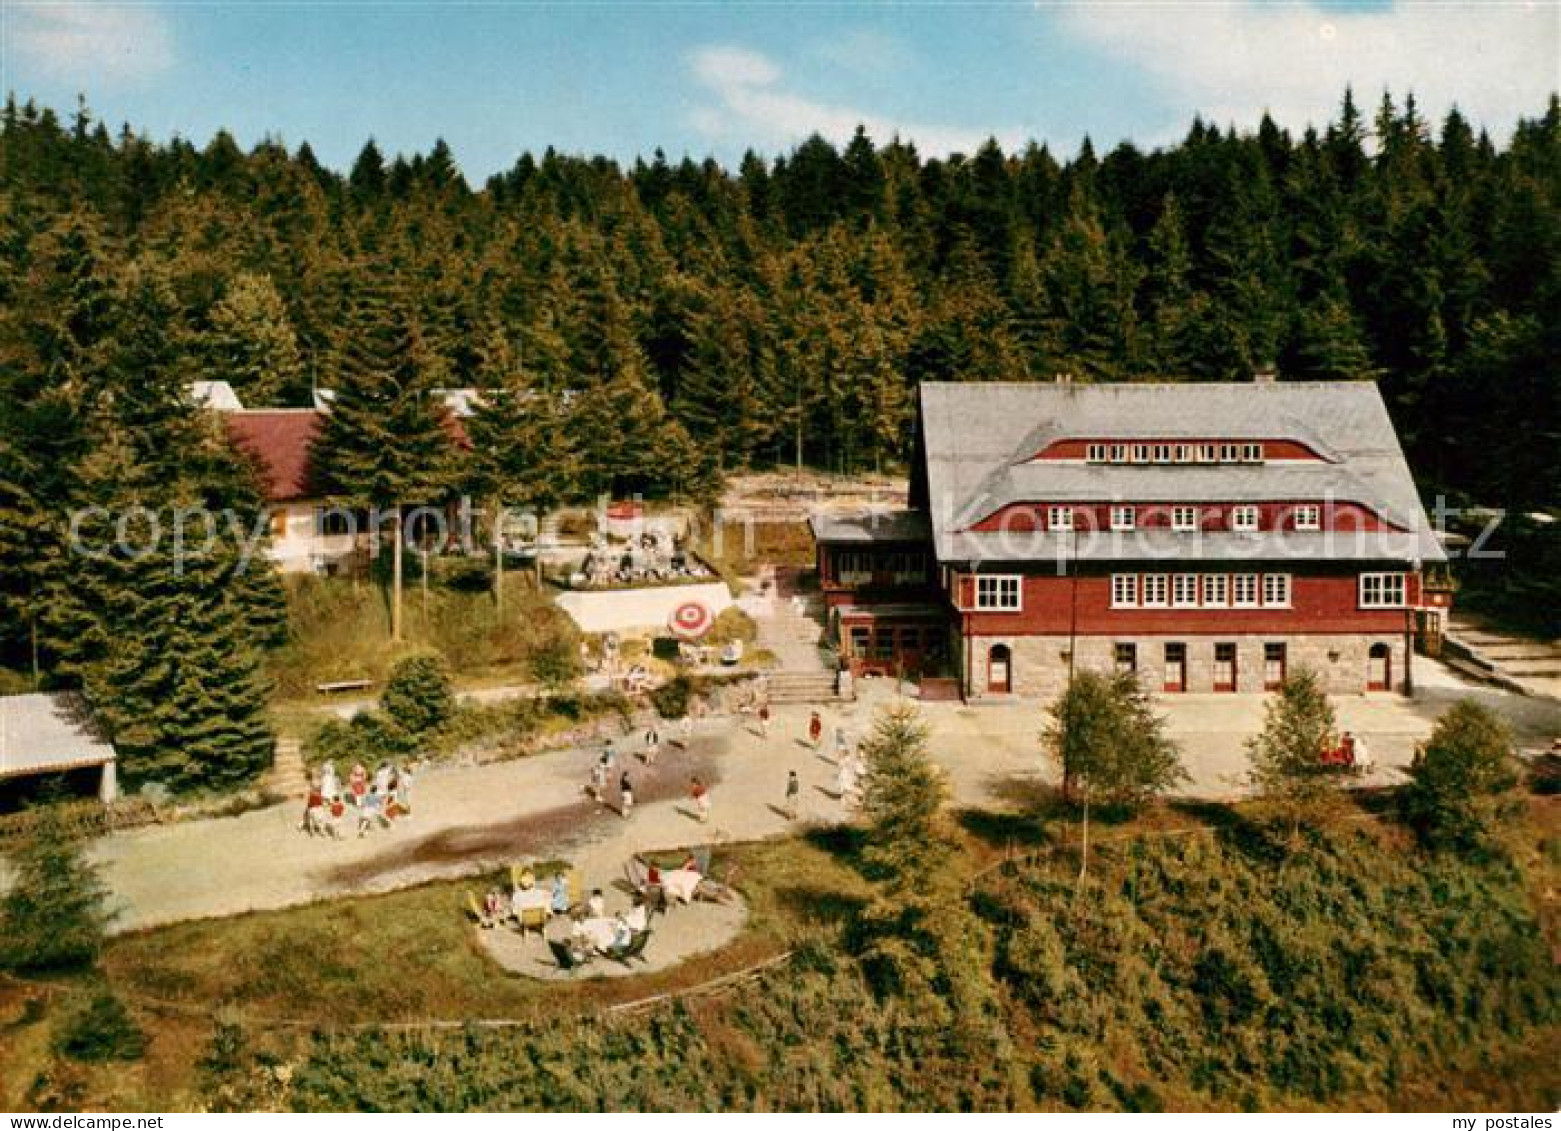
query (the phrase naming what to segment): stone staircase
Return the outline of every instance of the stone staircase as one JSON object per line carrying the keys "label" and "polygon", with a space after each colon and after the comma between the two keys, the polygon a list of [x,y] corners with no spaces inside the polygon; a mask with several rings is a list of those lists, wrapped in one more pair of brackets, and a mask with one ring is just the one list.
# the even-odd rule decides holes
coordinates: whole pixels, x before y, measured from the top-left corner
{"label": "stone staircase", "polygon": [[767,676],[769,702],[774,705],[820,703],[832,702],[838,699],[835,673],[822,670],[809,672],[778,670]]}
{"label": "stone staircase", "polygon": [[800,590],[795,575],[777,570],[771,590],[773,595],[765,615],[758,619],[758,645],[777,656],[778,668],[767,676],[769,702],[773,704],[801,704],[830,702],[837,698],[836,672],[826,663],[820,651],[824,630],[825,613],[822,598],[817,593]]}
{"label": "stone staircase", "polygon": [[1448,626],[1444,647],[1460,670],[1523,693],[1561,697],[1561,642],[1536,640],[1506,632],[1466,613],[1454,613]]}
{"label": "stone staircase", "polygon": [[263,782],[263,788],[268,792],[281,797],[302,799],[308,795],[309,779],[302,755],[300,739],[280,736],[276,744],[273,765]]}

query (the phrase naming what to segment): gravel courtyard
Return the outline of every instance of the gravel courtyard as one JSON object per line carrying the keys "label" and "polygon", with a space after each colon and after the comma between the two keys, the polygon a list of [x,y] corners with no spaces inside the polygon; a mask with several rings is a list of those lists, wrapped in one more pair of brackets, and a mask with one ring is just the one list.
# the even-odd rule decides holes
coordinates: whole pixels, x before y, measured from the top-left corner
{"label": "gravel courtyard", "polygon": [[[894,696],[893,684],[868,682],[857,702],[825,710],[825,750],[815,752],[802,741],[808,708],[778,707],[767,741],[746,717],[702,721],[688,750],[667,746],[653,769],[629,762],[639,804],[627,821],[583,794],[597,748],[561,750],[503,763],[433,767],[418,780],[413,818],[359,838],[350,828],[339,841],[299,833],[300,806],[290,803],[233,817],[132,830],[105,838],[92,847],[120,910],[115,930],[133,930],[193,918],[223,916],[462,875],[517,860],[546,857],[570,859],[590,886],[615,880],[630,853],[783,835],[800,823],[841,821],[849,815],[833,792],[835,769],[828,739],[838,721],[856,738],[868,729],[875,707]],[[1019,701],[998,705],[926,704],[933,753],[948,770],[956,805],[1007,809],[1055,775],[1038,750],[1044,705]],[[1472,695],[1503,711],[1525,745],[1547,744],[1561,729],[1561,702],[1468,687],[1437,664],[1417,666],[1419,685],[1413,702],[1391,694],[1340,697],[1334,701],[1341,727],[1367,737],[1378,768],[1371,780],[1384,784],[1397,780],[1438,713],[1460,696]],[[1206,799],[1238,797],[1245,789],[1244,739],[1262,725],[1262,697],[1188,694],[1159,700],[1191,776],[1183,794]],[[713,809],[709,825],[698,824],[685,792],[691,773],[710,783]],[[790,822],[780,810],[786,773],[796,769],[803,786],[798,823]]]}

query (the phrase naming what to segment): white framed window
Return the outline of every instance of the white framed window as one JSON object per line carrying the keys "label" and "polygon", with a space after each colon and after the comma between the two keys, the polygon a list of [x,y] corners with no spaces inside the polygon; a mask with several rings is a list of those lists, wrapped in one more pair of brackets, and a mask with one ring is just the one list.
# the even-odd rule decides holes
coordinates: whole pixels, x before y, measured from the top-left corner
{"label": "white framed window", "polygon": [[1242,461],[1250,463],[1261,463],[1264,459],[1264,446],[1260,443],[1247,443],[1242,446]]}
{"label": "white framed window", "polygon": [[1364,573],[1359,576],[1359,605],[1363,608],[1403,608],[1407,600],[1406,573]]}
{"label": "white framed window", "polygon": [[1195,453],[1195,446],[1187,444],[1176,444],[1174,456],[1177,463],[1187,463],[1193,461]]}
{"label": "white framed window", "polygon": [[1173,531],[1186,532],[1196,531],[1199,527],[1199,517],[1198,508],[1193,506],[1176,506],[1172,508],[1171,523]]}
{"label": "white framed window", "polygon": [[1152,446],[1152,458],[1154,463],[1167,463],[1171,462],[1172,452],[1172,446],[1167,444],[1156,444]]}
{"label": "white framed window", "polygon": [[1219,460],[1226,463],[1237,462],[1240,454],[1238,445],[1229,443],[1224,443],[1219,446]]}
{"label": "white framed window", "polygon": [[1270,607],[1288,607],[1291,602],[1291,574],[1267,574],[1263,576],[1262,590],[1263,604]]}
{"label": "white framed window", "polygon": [[1147,607],[1165,607],[1168,603],[1168,576],[1164,574],[1147,574],[1142,576],[1142,585],[1143,605]]}
{"label": "white framed window", "polygon": [[1305,504],[1294,507],[1294,528],[1299,531],[1316,531],[1321,529],[1321,518],[1320,507],[1315,504]]}
{"label": "white framed window", "polygon": [[1219,445],[1210,443],[1200,444],[1198,451],[1199,462],[1206,463],[1214,463],[1219,461]]}
{"label": "white framed window", "polygon": [[1099,443],[1091,443],[1086,446],[1086,460],[1089,462],[1104,462],[1106,458],[1107,446]]}
{"label": "white framed window", "polygon": [[1198,603],[1198,574],[1177,574],[1172,576],[1172,604],[1177,607],[1196,607]]}
{"label": "white framed window", "polygon": [[1113,574],[1111,580],[1111,601],[1112,607],[1124,608],[1129,607],[1136,607],[1138,603],[1138,574]]}
{"label": "white framed window", "polygon": [[1110,509],[1110,526],[1113,531],[1133,531],[1136,527],[1136,509],[1131,506],[1125,506],[1113,505]]}
{"label": "white framed window", "polygon": [[978,611],[1018,611],[1021,607],[1021,578],[1017,575],[978,575],[976,579],[976,601],[975,606]]}
{"label": "white framed window", "polygon": [[1128,449],[1127,445],[1123,444],[1111,444],[1109,451],[1109,456],[1110,462],[1117,463],[1126,462]]}
{"label": "white framed window", "polygon": [[1147,444],[1137,443],[1132,446],[1132,462],[1137,463],[1146,463],[1150,462],[1151,452],[1151,446]]}
{"label": "white framed window", "polygon": [[1221,573],[1203,575],[1203,604],[1207,607],[1222,607],[1229,604],[1229,575]]}
{"label": "white framed window", "polygon": [[1256,532],[1259,528],[1259,510],[1257,506],[1243,505],[1233,507],[1231,513],[1231,530],[1238,532]]}
{"label": "white framed window", "polygon": [[1233,606],[1238,607],[1256,607],[1259,603],[1259,574],[1232,574],[1231,578],[1233,595]]}
{"label": "white framed window", "polygon": [[1074,530],[1074,514],[1072,506],[1053,506],[1048,508],[1047,517],[1047,527],[1049,531],[1064,532],[1070,532]]}

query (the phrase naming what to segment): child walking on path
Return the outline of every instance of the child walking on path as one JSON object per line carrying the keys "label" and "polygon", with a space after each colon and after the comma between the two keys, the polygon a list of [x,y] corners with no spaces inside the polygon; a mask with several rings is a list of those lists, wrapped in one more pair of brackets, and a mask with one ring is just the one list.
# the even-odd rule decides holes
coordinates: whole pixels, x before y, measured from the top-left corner
{"label": "child walking on path", "polygon": [[785,792],[784,812],[788,820],[796,821],[797,816],[797,809],[800,790],[800,785],[796,770],[789,771]]}
{"label": "child walking on path", "polygon": [[698,818],[701,823],[708,823],[711,806],[708,788],[697,776],[690,779],[690,796],[696,807]]}
{"label": "child walking on path", "polygon": [[626,820],[632,813],[634,803],[633,788],[629,774],[625,771],[621,776],[619,784],[620,794],[620,816]]}

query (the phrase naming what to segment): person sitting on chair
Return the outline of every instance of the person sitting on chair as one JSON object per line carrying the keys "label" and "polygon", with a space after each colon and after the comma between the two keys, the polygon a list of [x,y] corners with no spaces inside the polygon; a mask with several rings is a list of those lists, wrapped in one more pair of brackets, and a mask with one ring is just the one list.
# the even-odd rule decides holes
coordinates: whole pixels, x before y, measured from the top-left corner
{"label": "person sitting on chair", "polygon": [[609,950],[621,951],[629,946],[633,938],[633,930],[627,922],[624,915],[620,913],[613,921],[613,934]]}
{"label": "person sitting on chair", "polygon": [[602,889],[593,889],[587,901],[587,915],[591,918],[600,918],[605,916],[605,902]]}
{"label": "person sitting on chair", "polygon": [[550,908],[551,913],[555,915],[565,914],[569,911],[570,905],[567,882],[562,873],[557,873],[553,878],[551,887]]}
{"label": "person sitting on chair", "polygon": [[637,933],[646,930],[648,926],[648,912],[643,897],[637,895],[629,911],[620,916],[621,921],[625,923],[633,933]]}

